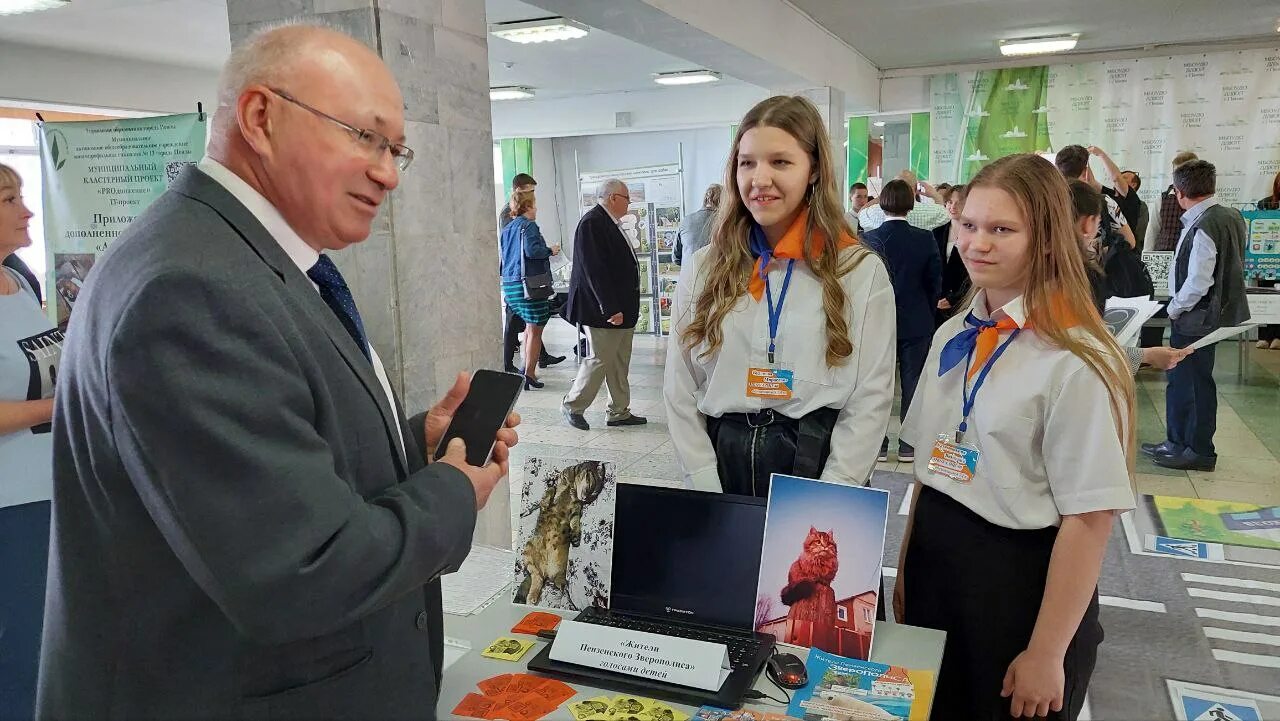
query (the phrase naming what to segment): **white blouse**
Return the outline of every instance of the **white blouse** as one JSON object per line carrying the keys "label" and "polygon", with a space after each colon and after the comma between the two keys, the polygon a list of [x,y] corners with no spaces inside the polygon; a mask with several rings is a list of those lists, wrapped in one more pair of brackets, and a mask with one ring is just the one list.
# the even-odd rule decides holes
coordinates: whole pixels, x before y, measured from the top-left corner
{"label": "white blouse", "polygon": [[[957,313],[936,332],[918,388],[903,425],[902,438],[917,449],[913,469],[916,479],[948,495],[993,524],[1011,529],[1036,529],[1060,525],[1061,516],[1104,510],[1126,510],[1135,507],[1127,463],[1103,380],[1071,351],[1047,343],[1029,329],[1020,333],[992,367],[978,393],[963,441],[979,448],[980,455],[972,483],[963,484],[928,471],[929,454],[940,434],[954,435],[962,416],[963,363],[938,377],[939,359],[943,346],[964,328],[965,313]],[[1026,320],[1021,297],[1001,309],[1021,327]],[[980,319],[988,318],[985,291],[979,291],[969,309]]]}
{"label": "white blouse", "polygon": [[[679,340],[693,318],[694,302],[705,287],[710,246],[690,256],[683,265],[672,311],[672,323],[664,381],[664,397],[674,449],[685,474],[686,484],[698,490],[721,492],[714,449],[706,431],[706,418],[771,409],[793,419],[827,406],[841,410],[831,438],[831,452],[821,478],[849,484],[863,484],[874,468],[893,400],[896,344],[896,309],[893,291],[884,262],[871,253],[841,280],[847,298],[846,315],[854,350],[841,366],[826,366],[826,335],[821,283],[803,261],[797,261],[781,313],[774,356],[780,368],[794,370],[793,398],[786,400],[768,400],[746,396],[748,369],[768,366],[769,325],[767,300],[744,295],[723,320],[723,346],[716,352],[702,359],[706,344],[687,349]],[[769,280],[775,294],[781,290],[788,262],[776,259],[768,269]]]}

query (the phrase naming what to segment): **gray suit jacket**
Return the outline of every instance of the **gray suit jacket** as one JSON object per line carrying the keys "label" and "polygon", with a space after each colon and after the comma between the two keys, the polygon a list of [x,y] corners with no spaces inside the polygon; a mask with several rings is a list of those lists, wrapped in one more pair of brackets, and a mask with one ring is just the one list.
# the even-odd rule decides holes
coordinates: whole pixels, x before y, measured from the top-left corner
{"label": "gray suit jacket", "polygon": [[[388,404],[370,365],[310,283],[250,212],[217,183],[191,167],[102,255],[78,303],[64,353],[54,416],[54,519],[37,711],[40,719],[384,719],[433,717],[440,677],[442,645],[439,575],[456,570],[469,551],[476,515],[474,490],[462,472],[439,463],[424,467],[420,417],[414,427]],[[398,452],[394,423],[403,429],[408,458]]]}

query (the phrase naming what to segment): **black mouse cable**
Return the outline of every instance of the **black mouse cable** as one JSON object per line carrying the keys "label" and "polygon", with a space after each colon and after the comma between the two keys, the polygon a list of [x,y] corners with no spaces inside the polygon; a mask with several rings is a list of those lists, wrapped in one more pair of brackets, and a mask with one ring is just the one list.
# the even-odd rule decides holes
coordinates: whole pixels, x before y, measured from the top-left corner
{"label": "black mouse cable", "polygon": [[[775,703],[778,703],[784,706],[789,706],[791,701],[791,695],[772,676],[767,673],[765,674],[773,685],[781,691],[786,699],[785,701],[781,701],[761,691],[755,689],[751,689],[746,692],[745,697],[751,699],[767,699]],[[772,651],[772,656],[776,656],[780,655],[776,648]]]}

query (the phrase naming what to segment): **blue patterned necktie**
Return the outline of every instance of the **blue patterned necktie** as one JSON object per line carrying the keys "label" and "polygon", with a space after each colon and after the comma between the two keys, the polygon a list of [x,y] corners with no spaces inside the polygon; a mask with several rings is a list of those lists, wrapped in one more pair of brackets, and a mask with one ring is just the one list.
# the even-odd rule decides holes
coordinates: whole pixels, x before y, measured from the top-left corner
{"label": "blue patterned necktie", "polygon": [[370,353],[361,317],[355,305],[353,297],[344,279],[336,266],[327,256],[322,254],[316,263],[307,272],[308,277],[318,286],[321,297],[335,314],[366,358],[371,360]]}

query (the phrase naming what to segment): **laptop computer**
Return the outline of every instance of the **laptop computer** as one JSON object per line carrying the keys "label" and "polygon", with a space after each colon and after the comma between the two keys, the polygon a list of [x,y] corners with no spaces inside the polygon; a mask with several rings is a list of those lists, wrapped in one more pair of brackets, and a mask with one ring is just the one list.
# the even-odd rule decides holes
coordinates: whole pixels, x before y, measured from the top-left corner
{"label": "laptop computer", "polygon": [[577,621],[722,643],[728,647],[732,672],[715,692],[552,660],[548,645],[527,665],[529,669],[603,687],[695,705],[711,705],[730,708],[739,706],[772,652],[775,638],[754,632],[754,610],[765,518],[765,499],[631,484],[617,485],[610,609],[590,608],[579,613]]}

